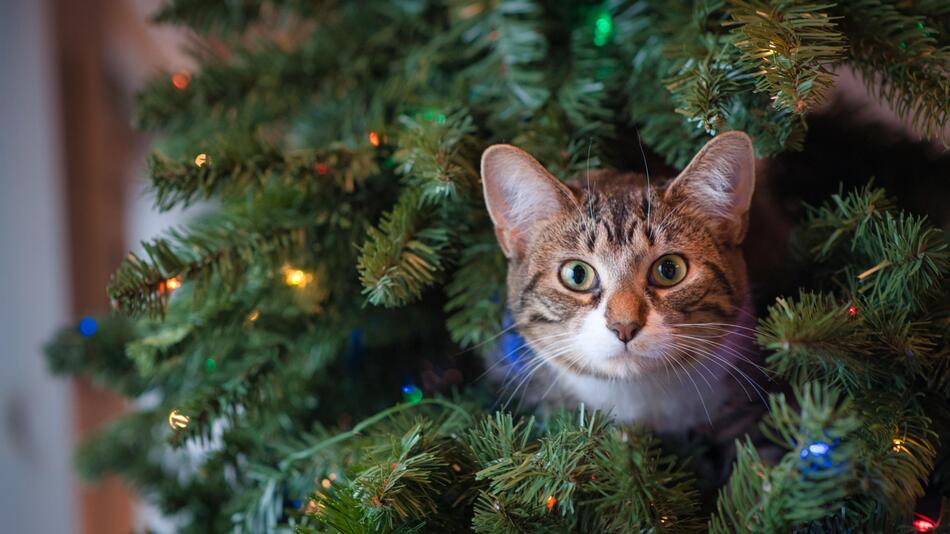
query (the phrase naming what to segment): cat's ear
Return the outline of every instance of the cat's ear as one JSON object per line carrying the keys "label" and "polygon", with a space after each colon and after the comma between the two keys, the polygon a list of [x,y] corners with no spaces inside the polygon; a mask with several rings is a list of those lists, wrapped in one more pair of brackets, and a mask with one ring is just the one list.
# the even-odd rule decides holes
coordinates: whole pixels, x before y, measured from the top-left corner
{"label": "cat's ear", "polygon": [[482,154],[481,171],[485,200],[500,245],[507,258],[522,258],[533,229],[538,223],[555,215],[562,210],[577,206],[571,191],[525,151],[510,145],[493,145]]}
{"label": "cat's ear", "polygon": [[729,131],[716,136],[703,147],[674,181],[669,186],[665,194],[666,200],[671,203],[687,203],[691,208],[708,217],[717,235],[730,244],[737,245],[744,239],[748,224],[748,215],[755,183],[755,158],[753,145],[749,135],[739,131]]}

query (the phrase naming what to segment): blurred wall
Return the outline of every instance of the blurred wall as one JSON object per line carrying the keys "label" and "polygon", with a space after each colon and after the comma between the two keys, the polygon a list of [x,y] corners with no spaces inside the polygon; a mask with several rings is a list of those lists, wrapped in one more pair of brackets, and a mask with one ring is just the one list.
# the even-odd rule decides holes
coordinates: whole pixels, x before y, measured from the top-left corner
{"label": "blurred wall", "polygon": [[71,465],[72,428],[69,383],[48,377],[41,346],[67,318],[69,295],[65,280],[68,263],[64,233],[64,200],[61,193],[62,165],[51,31],[45,2],[0,0],[0,229],[0,456],[0,531],[12,533],[74,533],[76,516]]}

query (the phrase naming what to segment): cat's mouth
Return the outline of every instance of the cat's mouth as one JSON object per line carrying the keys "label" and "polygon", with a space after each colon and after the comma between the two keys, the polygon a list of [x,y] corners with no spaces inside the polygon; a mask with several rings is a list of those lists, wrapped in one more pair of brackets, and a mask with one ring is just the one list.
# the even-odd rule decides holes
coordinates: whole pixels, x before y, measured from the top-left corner
{"label": "cat's mouth", "polygon": [[658,372],[669,364],[653,350],[644,350],[640,348],[631,346],[614,349],[608,354],[602,354],[598,356],[586,355],[582,357],[572,357],[556,358],[552,360],[570,372],[578,375],[594,377],[604,379],[629,379]]}

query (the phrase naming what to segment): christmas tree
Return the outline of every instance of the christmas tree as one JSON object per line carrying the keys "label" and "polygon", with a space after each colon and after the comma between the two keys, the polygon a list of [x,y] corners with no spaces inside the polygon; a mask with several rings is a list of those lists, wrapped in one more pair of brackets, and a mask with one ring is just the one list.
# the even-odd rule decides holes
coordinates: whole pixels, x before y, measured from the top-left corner
{"label": "christmas tree", "polygon": [[[765,462],[750,441],[740,440],[730,480],[710,496],[690,465],[642,428],[613,424],[608,415],[581,408],[544,419],[497,409],[494,389],[482,379],[478,353],[496,349],[503,328],[505,266],[481,197],[477,157],[491,143],[505,141],[527,149],[563,179],[591,166],[641,170],[647,161],[680,169],[709,137],[729,129],[749,132],[761,157],[791,154],[784,169],[796,169],[795,151],[819,142],[805,137],[836,78],[831,68],[844,64],[862,73],[875,95],[926,136],[940,140],[950,111],[950,3],[858,0],[829,5],[782,1],[433,2],[257,1],[171,0],[157,15],[157,21],[188,26],[200,36],[194,51],[200,70],[162,75],[140,94],[137,123],[165,135],[148,162],[154,203],[161,211],[212,198],[220,208],[184,228],[170,230],[120,265],[108,290],[117,313],[64,329],[47,349],[54,372],[84,375],[138,402],[135,409],[81,446],[76,463],[88,477],[115,471],[188,532],[547,532],[893,532],[934,528],[940,517],[915,514],[923,497],[947,496],[950,379],[950,252],[938,222],[914,213],[857,167],[821,185],[777,172],[775,189],[789,199],[807,199],[780,292],[769,293],[755,334],[775,379],[789,383],[790,393],[772,395],[762,429],[785,453],[777,463]],[[946,177],[947,163],[914,168],[936,181]],[[926,197],[927,177],[903,187]],[[881,152],[901,158],[896,143]]]}

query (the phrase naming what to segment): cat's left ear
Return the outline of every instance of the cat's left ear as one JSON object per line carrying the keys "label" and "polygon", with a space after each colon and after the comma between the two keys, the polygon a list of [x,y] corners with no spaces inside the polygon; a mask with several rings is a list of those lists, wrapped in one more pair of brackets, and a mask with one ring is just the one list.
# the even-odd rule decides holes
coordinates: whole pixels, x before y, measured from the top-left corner
{"label": "cat's left ear", "polygon": [[716,136],[704,146],[666,190],[665,199],[672,204],[685,203],[692,209],[709,218],[716,234],[728,243],[734,245],[742,243],[748,226],[748,215],[755,183],[755,158],[753,145],[749,135],[739,131],[729,131]]}

